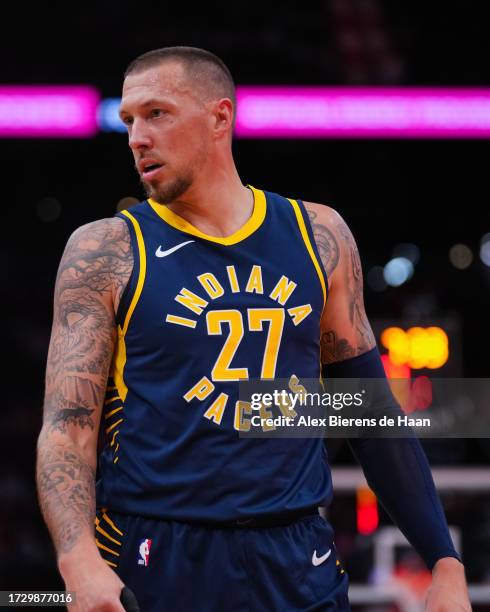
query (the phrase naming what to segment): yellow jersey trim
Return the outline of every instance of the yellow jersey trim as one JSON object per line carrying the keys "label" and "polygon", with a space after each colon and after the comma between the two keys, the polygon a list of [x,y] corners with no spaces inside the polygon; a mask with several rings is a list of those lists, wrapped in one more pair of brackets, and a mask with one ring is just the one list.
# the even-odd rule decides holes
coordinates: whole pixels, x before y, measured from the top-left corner
{"label": "yellow jersey trim", "polygon": [[122,418],[115,422],[106,429],[106,433],[109,433],[123,421],[123,419]]}
{"label": "yellow jersey trim", "polygon": [[108,413],[106,414],[104,418],[107,419],[114,415],[116,413],[123,409],[123,406],[121,406],[119,407],[114,409]]}
{"label": "yellow jersey trim", "polygon": [[118,552],[111,549],[103,544],[96,538],[95,537],[95,541],[98,548],[102,550],[106,551],[113,555],[118,557],[120,556]]}
{"label": "yellow jersey trim", "polygon": [[113,378],[118,390],[119,396],[124,403],[128,392],[128,388],[124,381],[123,373],[126,361],[126,349],[124,333],[119,325],[117,329],[118,336],[117,340],[113,373]]}
{"label": "yellow jersey trim", "polygon": [[228,246],[239,243],[248,237],[258,229],[262,224],[265,218],[266,212],[266,198],[264,192],[249,185],[254,197],[254,208],[251,216],[244,225],[230,236],[222,237],[211,236],[201,231],[177,214],[164,205],[159,204],[150,198],[148,201],[155,213],[167,223],[178,230],[207,240],[213,242]]}
{"label": "yellow jersey trim", "polygon": [[139,255],[139,274],[136,288],[125,318],[122,330],[123,335],[126,334],[130,320],[142,291],[146,274],[146,251],[143,237],[139,223],[134,216],[126,210],[120,212],[130,219],[133,225],[137,240]]}
{"label": "yellow jersey trim", "polygon": [[121,546],[121,542],[120,542],[114,538],[103,529],[101,528],[99,524],[98,519],[96,519],[96,531],[97,531],[106,537],[112,542],[120,546]]}
{"label": "yellow jersey trim", "polygon": [[102,513],[102,517],[113,529],[113,530],[121,536],[123,536],[124,535],[122,531],[120,531],[114,523],[109,517],[106,512],[106,511],[103,510]]}
{"label": "yellow jersey trim", "polygon": [[114,369],[113,376],[116,388],[121,399],[124,403],[128,390],[126,383],[125,385],[123,374],[126,361],[126,356],[125,335],[127,331],[131,317],[135,309],[141,295],[146,277],[146,251],[142,232],[138,221],[130,212],[124,210],[120,212],[127,217],[132,223],[135,233],[137,241],[139,257],[139,273],[136,288],[129,307],[126,314],[122,328],[119,325],[117,330],[118,334],[115,355]]}
{"label": "yellow jersey trim", "polygon": [[304,219],[297,201],[288,198],[288,200],[291,204],[295,213],[298,225],[307,250],[311,258],[319,278],[323,293],[324,307],[326,302],[327,293],[326,289],[325,280],[320,266],[312,246],[306,227]]}
{"label": "yellow jersey trim", "polygon": [[105,401],[105,405],[107,405],[121,399],[119,396],[115,396],[115,397],[109,399]]}

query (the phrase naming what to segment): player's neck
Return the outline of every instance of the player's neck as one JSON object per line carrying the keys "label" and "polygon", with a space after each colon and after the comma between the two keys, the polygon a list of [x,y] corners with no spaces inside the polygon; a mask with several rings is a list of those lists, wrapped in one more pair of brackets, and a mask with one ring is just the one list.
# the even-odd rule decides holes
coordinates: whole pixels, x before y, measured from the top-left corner
{"label": "player's neck", "polygon": [[243,226],[253,213],[253,195],[250,189],[244,187],[234,165],[226,170],[222,167],[206,174],[204,179],[197,182],[186,193],[183,199],[171,203],[168,207],[195,227],[206,234],[218,237],[223,237],[231,235]]}

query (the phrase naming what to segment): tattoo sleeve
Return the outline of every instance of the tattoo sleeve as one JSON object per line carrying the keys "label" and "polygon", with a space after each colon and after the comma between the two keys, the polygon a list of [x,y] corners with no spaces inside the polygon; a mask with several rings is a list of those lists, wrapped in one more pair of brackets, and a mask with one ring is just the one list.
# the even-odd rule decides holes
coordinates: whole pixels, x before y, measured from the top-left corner
{"label": "tattoo sleeve", "polygon": [[329,228],[318,220],[318,214],[313,210],[307,209],[308,214],[312,228],[316,245],[328,278],[329,278],[339,263],[339,245],[335,236]]}
{"label": "tattoo sleeve", "polygon": [[365,312],[363,294],[363,282],[362,269],[358,249],[352,233],[344,221],[340,220],[338,227],[342,237],[347,259],[349,263],[346,270],[345,277],[346,286],[349,297],[349,319],[352,326],[356,330],[357,344],[357,348],[356,355],[361,354],[374,347],[375,341],[373,333]]}
{"label": "tattoo sleeve", "polygon": [[124,220],[115,218],[101,220],[78,229],[68,242],[59,267],[55,290],[53,323],[46,374],[43,426],[39,437],[36,476],[40,506],[58,553],[67,552],[73,548],[83,533],[92,533],[95,509],[95,477],[97,437],[107,378],[112,359],[116,334],[114,311],[131,273],[133,263],[129,234]]}
{"label": "tattoo sleeve", "polygon": [[363,279],[360,258],[354,238],[347,225],[339,215],[330,209],[328,214],[320,214],[309,205],[307,209],[317,247],[331,287],[327,308],[322,319],[321,344],[322,362],[327,364],[357,356],[373,348],[376,342],[365,312],[363,296]]}

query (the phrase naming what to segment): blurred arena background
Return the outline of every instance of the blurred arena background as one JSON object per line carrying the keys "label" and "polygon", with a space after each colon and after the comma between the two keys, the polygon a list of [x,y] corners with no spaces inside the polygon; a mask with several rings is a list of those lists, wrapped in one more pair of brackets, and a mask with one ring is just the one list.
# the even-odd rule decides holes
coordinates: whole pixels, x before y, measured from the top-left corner
{"label": "blurred arena background", "polygon": [[[69,234],[78,226],[113,213],[143,197],[125,138],[112,119],[110,99],[119,97],[124,67],[139,53],[162,46],[180,44],[200,46],[215,52],[229,65],[238,86],[342,87],[345,95],[396,87],[401,96],[416,87],[465,90],[478,88],[479,108],[473,112],[462,103],[449,112],[440,134],[418,139],[405,126],[406,101],[398,99],[398,134],[350,134],[349,138],[295,132],[294,119],[304,121],[301,104],[290,111],[289,132],[276,137],[255,134],[235,138],[234,152],[243,181],[282,194],[332,205],[343,215],[358,241],[364,271],[366,307],[387,365],[414,384],[419,376],[488,378],[490,291],[490,210],[488,176],[490,142],[490,64],[488,60],[488,22],[484,2],[357,0],[312,0],[306,3],[241,0],[226,4],[148,1],[137,5],[126,0],[77,3],[54,2],[11,6],[2,33],[3,60],[0,75],[0,155],[2,167],[2,241],[4,305],[7,309],[3,348],[5,405],[0,414],[0,589],[62,589],[49,539],[38,510],[34,484],[35,443],[41,421],[44,371],[52,317],[52,295],[58,262]],[[328,515],[336,530],[336,542],[351,580],[351,596],[354,612],[419,611],[429,574],[402,540],[368,489],[343,440],[334,440],[330,446],[337,495]],[[490,610],[490,443],[482,439],[424,440],[449,521],[463,555],[475,611]],[[42,98],[43,91],[19,92],[13,86],[82,85],[93,87],[92,123],[85,137],[40,137],[44,120],[56,122],[53,103]],[[442,329],[442,344],[426,342],[419,361],[409,352],[397,363],[389,362],[393,341],[412,347],[430,326]],[[465,113],[474,133],[451,131]],[[63,115],[73,111],[66,99],[57,109]],[[401,329],[394,336],[385,332],[392,327]]]}

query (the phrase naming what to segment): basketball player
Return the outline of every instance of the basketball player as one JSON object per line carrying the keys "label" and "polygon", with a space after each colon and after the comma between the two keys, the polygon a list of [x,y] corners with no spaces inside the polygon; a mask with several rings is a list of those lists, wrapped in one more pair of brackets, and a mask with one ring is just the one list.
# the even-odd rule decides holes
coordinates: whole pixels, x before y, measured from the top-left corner
{"label": "basketball player", "polygon": [[[318,514],[318,506],[330,504],[332,488],[324,444],[322,439],[249,439],[238,434],[250,428],[251,407],[238,399],[238,381],[255,378],[319,378],[320,339],[324,375],[356,378],[385,376],[364,307],[361,269],[355,241],[340,215],[327,206],[287,199],[279,195],[242,185],[230,151],[236,102],[233,81],[223,61],[201,49],[178,47],[153,51],[136,59],[126,71],[120,113],[128,131],[130,149],[149,198],[130,209],[79,228],[68,241],[57,276],[53,327],[47,367],[44,421],[38,444],[37,483],[42,510],[57,551],[59,568],[68,590],[77,593],[72,611],[121,611],[120,590],[127,584],[144,612],[349,611],[346,573],[334,547],[332,526]],[[433,571],[433,585],[426,605],[429,611],[470,611],[463,568],[452,543],[427,463],[418,441],[411,439],[362,439],[349,441],[379,499]],[[99,460],[99,479],[95,487],[98,428],[104,429],[106,443]]]}

